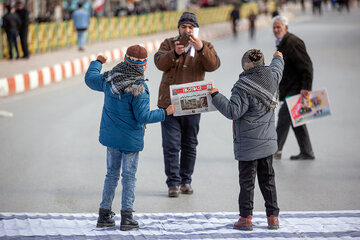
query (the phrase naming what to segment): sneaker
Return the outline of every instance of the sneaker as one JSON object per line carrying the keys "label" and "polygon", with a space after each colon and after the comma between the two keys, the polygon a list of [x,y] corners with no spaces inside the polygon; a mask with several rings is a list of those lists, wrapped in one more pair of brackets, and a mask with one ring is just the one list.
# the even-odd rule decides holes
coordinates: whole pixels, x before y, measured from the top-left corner
{"label": "sneaker", "polygon": [[312,154],[300,153],[301,154],[295,155],[290,157],[291,160],[314,160],[315,158],[316,157]]}
{"label": "sneaker", "polygon": [[275,230],[279,228],[279,221],[277,216],[270,215],[272,216],[267,217],[268,227],[268,229]]}
{"label": "sneaker", "polygon": [[245,217],[240,217],[238,221],[233,225],[234,229],[242,230],[247,231],[251,231],[253,230],[252,225],[252,215],[247,216],[249,217],[243,218]]}
{"label": "sneaker", "polygon": [[170,188],[169,186],[168,192],[168,196],[171,197],[178,197],[180,192],[179,186],[171,186]]}
{"label": "sneaker", "polygon": [[190,184],[181,184],[180,189],[181,193],[184,194],[193,194],[193,190]]}
{"label": "sneaker", "polygon": [[273,156],[274,159],[279,160],[281,159],[282,155],[282,151],[280,150],[276,152]]}

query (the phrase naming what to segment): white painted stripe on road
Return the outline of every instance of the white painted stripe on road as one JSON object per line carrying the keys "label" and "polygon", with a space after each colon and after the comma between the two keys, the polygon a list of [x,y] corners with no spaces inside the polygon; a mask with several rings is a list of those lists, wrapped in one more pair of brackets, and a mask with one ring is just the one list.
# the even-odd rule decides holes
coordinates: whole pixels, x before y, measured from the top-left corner
{"label": "white painted stripe on road", "polygon": [[114,60],[116,61],[120,60],[120,50],[121,49],[117,48],[113,50]]}
{"label": "white painted stripe on road", "polygon": [[123,60],[126,53],[127,47],[123,47],[122,50],[123,56],[121,56],[122,58]]}
{"label": "white painted stripe on road", "polygon": [[106,56],[108,60],[106,61],[110,62],[113,61],[111,54],[112,53],[108,50],[109,51],[105,51],[104,56]]}
{"label": "white painted stripe on road", "polygon": [[97,56],[98,55],[93,54],[91,55],[90,56],[90,62],[96,60]]}
{"label": "white painted stripe on road", "polygon": [[50,69],[49,67],[45,67],[41,69],[43,76],[43,82],[44,86],[47,85],[49,85],[51,82],[51,74]]}
{"label": "white painted stripe on road", "polygon": [[147,50],[149,53],[153,53],[154,51],[152,42],[147,42],[146,44]]}
{"label": "white painted stripe on road", "polygon": [[39,78],[38,71],[34,70],[32,71],[29,72],[29,73],[30,89],[34,89],[39,87]]}
{"label": "white painted stripe on road", "polygon": [[89,58],[87,57],[83,57],[81,61],[82,61],[84,69],[85,72],[89,66]]}
{"label": "white painted stripe on road", "polygon": [[63,76],[63,79],[66,79],[72,77],[72,69],[71,62],[69,61],[64,62],[63,64],[65,71],[65,76]]}
{"label": "white painted stripe on road", "polygon": [[24,75],[22,74],[16,74],[14,77],[16,89],[16,93],[24,92],[25,90]]}
{"label": "white painted stripe on road", "polygon": [[7,111],[1,110],[0,111],[0,117],[13,117],[13,113]]}
{"label": "white painted stripe on road", "polygon": [[76,59],[73,61],[74,67],[74,74],[77,75],[81,74],[82,70],[81,72],[81,61],[80,59]]}
{"label": "white painted stripe on road", "polygon": [[55,64],[53,67],[55,78],[55,82],[58,82],[62,80],[62,72],[61,65],[59,64]]}
{"label": "white painted stripe on road", "polygon": [[1,78],[0,81],[0,96],[7,96],[9,93],[9,89],[8,82],[7,78]]}
{"label": "white painted stripe on road", "polygon": [[158,40],[155,41],[156,50],[160,48],[161,42]]}

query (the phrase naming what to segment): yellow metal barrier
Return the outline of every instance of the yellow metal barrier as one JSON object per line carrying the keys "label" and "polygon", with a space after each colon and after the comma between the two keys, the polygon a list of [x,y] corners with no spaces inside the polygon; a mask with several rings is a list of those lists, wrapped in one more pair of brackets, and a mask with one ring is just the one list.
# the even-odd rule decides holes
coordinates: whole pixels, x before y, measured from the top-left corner
{"label": "yellow metal barrier", "polygon": [[[167,11],[165,12],[158,12],[141,15],[126,16],[107,18],[91,18],[89,27],[87,33],[87,43],[127,37],[141,35],[176,29],[178,20],[182,13],[175,11]],[[72,20],[58,23],[48,23],[30,24],[28,37],[29,49],[31,54],[44,52],[76,45],[77,37],[76,30],[74,29]],[[229,20],[229,15],[233,7],[229,5],[220,7],[206,8],[192,11],[197,15],[200,26],[201,25],[227,21]],[[243,4],[240,9],[240,16],[245,19],[252,11],[258,15],[259,9],[267,9],[269,13],[275,10],[275,1],[268,1],[266,5],[259,6],[254,2]],[[4,57],[8,57],[8,43],[4,32],[2,32],[2,50]],[[18,45],[22,55],[20,44],[18,40]]]}

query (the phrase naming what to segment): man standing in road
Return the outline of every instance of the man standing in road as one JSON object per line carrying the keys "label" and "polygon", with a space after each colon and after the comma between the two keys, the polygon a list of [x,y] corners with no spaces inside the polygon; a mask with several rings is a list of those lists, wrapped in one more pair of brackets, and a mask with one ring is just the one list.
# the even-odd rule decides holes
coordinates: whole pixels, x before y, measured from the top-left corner
{"label": "man standing in road", "polygon": [[[279,100],[284,101],[286,97],[295,95],[300,93],[303,98],[307,98],[312,87],[313,75],[313,71],[312,62],[306,50],[304,42],[294,34],[288,32],[288,19],[283,16],[277,16],[273,18],[273,32],[276,38],[276,42],[277,50],[281,52],[284,56],[285,66],[282,79],[279,86]],[[282,150],[288,134],[291,123],[291,120],[289,112],[285,103],[280,106],[277,125],[278,149],[274,156],[275,159],[281,159]],[[300,154],[290,157],[291,160],[315,159],[308,131],[306,125],[302,125],[295,128],[292,126],[294,132],[300,149]]]}
{"label": "man standing in road", "polygon": [[[205,72],[215,71],[220,65],[220,60],[212,44],[206,41],[201,40],[193,35],[194,28],[199,27],[196,15],[189,12],[184,12],[178,22],[179,35],[175,37],[165,39],[155,55],[155,64],[159,70],[164,71],[159,89],[158,107],[166,109],[171,103],[169,86],[175,84],[181,84],[204,80]],[[165,168],[165,172],[167,176],[168,197],[178,197],[180,192],[184,194],[192,194],[193,190],[191,186],[192,178],[196,157],[196,147],[198,143],[197,136],[199,130],[200,114],[183,116],[167,116],[164,122],[161,123],[162,131],[162,140]],[[194,57],[190,57],[190,47],[191,45],[196,49]],[[189,39],[184,42],[180,41],[186,33],[190,34]]]}
{"label": "man standing in road", "polygon": [[77,32],[78,42],[79,51],[84,51],[84,47],[86,40],[86,31],[89,25],[89,12],[82,8],[84,3],[80,2],[78,4],[78,9],[72,14],[72,18],[74,23],[74,26]]}
{"label": "man standing in road", "polygon": [[240,17],[239,6],[236,4],[234,4],[233,9],[230,14],[230,18],[232,23],[232,29],[234,38],[235,37],[237,37],[237,26],[240,19]]}
{"label": "man standing in road", "polygon": [[29,16],[29,12],[25,7],[24,9],[24,4],[23,0],[18,0],[20,1],[16,1],[16,13],[19,17],[21,21],[21,24],[19,29],[19,33],[23,54],[22,58],[28,59],[29,58],[28,43],[28,36]]}
{"label": "man standing in road", "polygon": [[8,41],[9,57],[10,60],[14,59],[13,58],[13,46],[15,46],[16,54],[16,59],[20,58],[19,57],[19,51],[17,43],[17,38],[19,26],[20,26],[21,22],[20,18],[15,13],[15,9],[10,4],[6,6],[7,10],[7,12],[4,16],[2,20],[3,20],[3,23],[2,28],[5,30]]}

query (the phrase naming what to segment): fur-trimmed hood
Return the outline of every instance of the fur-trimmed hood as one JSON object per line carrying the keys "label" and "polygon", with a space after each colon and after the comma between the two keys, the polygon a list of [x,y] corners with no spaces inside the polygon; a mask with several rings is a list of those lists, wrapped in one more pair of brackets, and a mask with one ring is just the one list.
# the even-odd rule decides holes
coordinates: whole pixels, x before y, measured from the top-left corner
{"label": "fur-trimmed hood", "polygon": [[134,84],[124,89],[125,94],[126,93],[129,93],[136,97],[140,95],[145,92],[146,89],[143,83],[139,82],[141,83],[135,84]]}

